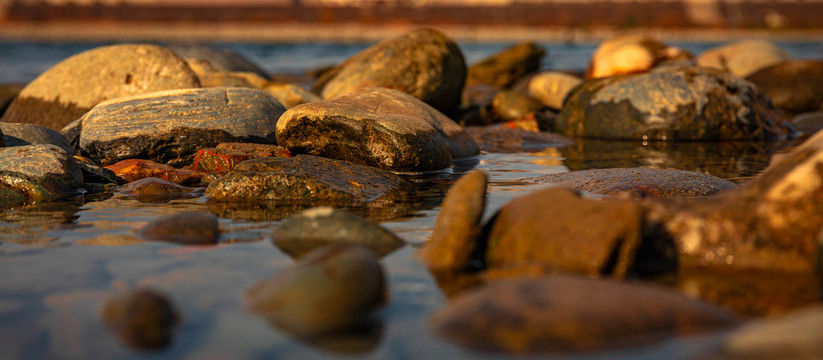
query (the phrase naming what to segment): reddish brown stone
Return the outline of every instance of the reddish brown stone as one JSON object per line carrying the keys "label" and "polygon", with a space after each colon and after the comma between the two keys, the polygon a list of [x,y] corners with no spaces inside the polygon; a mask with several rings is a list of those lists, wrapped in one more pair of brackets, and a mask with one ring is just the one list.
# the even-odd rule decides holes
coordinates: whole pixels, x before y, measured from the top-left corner
{"label": "reddish brown stone", "polygon": [[209,173],[225,173],[233,169],[236,164],[242,161],[250,159],[266,157],[273,157],[286,158],[291,157],[291,153],[286,149],[282,147],[274,145],[247,143],[222,143],[213,148],[201,149],[195,156],[193,167],[194,170]]}
{"label": "reddish brown stone", "polygon": [[154,177],[169,181],[177,184],[188,185],[199,184],[204,173],[185,169],[177,169],[171,166],[158,163],[149,160],[133,159],[127,159],[105,167],[113,172],[119,177],[124,179],[128,182],[132,182],[138,180],[150,177]]}

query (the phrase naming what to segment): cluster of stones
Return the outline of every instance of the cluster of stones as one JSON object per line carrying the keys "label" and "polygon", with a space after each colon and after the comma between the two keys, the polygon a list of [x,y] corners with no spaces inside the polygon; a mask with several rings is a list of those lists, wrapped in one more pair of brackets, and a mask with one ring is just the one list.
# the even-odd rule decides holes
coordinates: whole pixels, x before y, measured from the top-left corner
{"label": "cluster of stones", "polygon": [[[4,108],[0,132],[0,206],[9,207],[61,200],[104,189],[145,202],[206,195],[210,203],[241,207],[261,203],[302,207],[354,205],[395,198],[412,184],[405,175],[441,171],[484,151],[507,151],[572,144],[572,137],[652,141],[775,141],[820,129],[813,114],[823,103],[823,61],[793,60],[770,42],[741,42],[695,56],[645,36],[623,36],[602,43],[585,73],[539,70],[546,51],[531,43],[517,45],[468,67],[458,46],[442,33],[427,29],[379,42],[319,76],[310,90],[274,80],[258,66],[232,52],[200,47],[113,44],[78,54],[54,66],[25,87]],[[740,186],[709,175],[677,170],[641,169],[603,169],[558,174],[523,180],[557,185],[514,200],[484,222],[487,175],[475,170],[456,181],[446,197],[432,235],[418,255],[453,301],[430,319],[433,330],[461,346],[485,350],[524,353],[568,353],[648,344],[668,337],[731,329],[743,320],[727,309],[685,297],[678,292],[620,280],[678,272],[752,272],[810,275],[817,271],[820,230],[823,226],[823,134],[817,134],[750,183]],[[394,234],[354,214],[328,207],[317,207],[286,218],[272,234],[273,244],[297,260],[293,266],[250,287],[244,295],[249,308],[283,331],[312,343],[334,333],[365,326],[387,300],[387,286],[379,258],[406,244]],[[170,301],[147,289],[114,296],[103,308],[102,317],[124,343],[145,349],[166,346],[181,318]],[[138,241],[164,241],[184,245],[214,245],[220,241],[219,220],[211,214],[185,213],[155,219],[134,234]],[[742,356],[775,350],[754,340],[771,335],[768,323],[735,331],[712,356]],[[787,319],[774,326],[812,326]],[[592,200],[580,191],[602,197]]]}

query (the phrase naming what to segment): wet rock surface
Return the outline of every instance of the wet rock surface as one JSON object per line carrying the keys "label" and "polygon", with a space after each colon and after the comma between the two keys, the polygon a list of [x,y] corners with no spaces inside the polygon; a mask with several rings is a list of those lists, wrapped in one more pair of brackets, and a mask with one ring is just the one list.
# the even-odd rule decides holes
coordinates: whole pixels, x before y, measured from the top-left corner
{"label": "wet rock surface", "polygon": [[751,84],[721,71],[692,67],[661,70],[646,74],[608,77],[585,82],[568,95],[564,108],[555,121],[555,131],[568,136],[613,139],[651,140],[740,140],[773,141],[785,138],[793,132],[783,115],[774,108],[767,97]]}
{"label": "wet rock surface", "polygon": [[206,213],[181,213],[158,218],[145,225],[139,232],[140,236],[148,240],[168,242],[183,245],[212,245],[217,243],[219,235],[219,228],[217,218],[213,215]]}
{"label": "wet rock surface", "polygon": [[284,219],[280,226],[272,232],[272,243],[293,258],[298,258],[311,251],[331,244],[356,244],[367,248],[380,257],[384,256],[405,245],[404,241],[386,229],[359,216],[342,209],[335,209],[328,207],[317,207],[299,213]]}
{"label": "wet rock surface", "polygon": [[537,151],[553,147],[558,147],[570,145],[575,141],[564,136],[550,133],[529,131],[521,129],[502,126],[491,126],[489,127],[467,127],[466,131],[475,141],[482,151],[494,153],[507,153]]}
{"label": "wet rock surface", "polygon": [[20,122],[37,124],[54,129],[61,129],[67,124],[75,120],[100,102],[120,97],[165,90],[200,87],[196,76],[181,58],[169,49],[154,45],[123,44],[99,47],[70,57],[47,70],[27,85],[10,105],[2,119],[3,122]]}
{"label": "wet rock surface", "polygon": [[74,154],[74,150],[64,136],[57,131],[33,124],[19,123],[10,123],[0,122],[0,129],[3,139],[3,143],[8,147],[29,145],[42,144],[50,144],[58,146],[69,154]]}
{"label": "wet rock surface", "polygon": [[362,51],[341,64],[322,88],[315,91],[325,99],[332,99],[348,93],[357,88],[378,86],[390,88],[405,92],[443,112],[449,112],[458,105],[467,72],[462,52],[454,42],[438,31],[430,29],[422,29],[394,38],[385,40]]}
{"label": "wet rock surface", "polygon": [[658,196],[683,197],[708,196],[737,187],[734,183],[714,176],[688,171],[668,169],[640,168],[623,168],[619,169],[596,169],[555,174],[551,174],[535,178],[522,179],[523,181],[541,183],[548,183],[570,187],[578,190],[597,194],[610,195],[626,194],[637,197]]}
{"label": "wet rock surface", "polygon": [[171,200],[178,199],[194,198],[202,195],[202,189],[199,189],[183,186],[170,181],[154,177],[149,177],[131,182],[119,187],[116,193],[122,196],[130,197],[142,202],[167,202]]}
{"label": "wet rock surface", "polygon": [[360,88],[344,96],[328,101],[301,105],[287,110],[277,123],[277,143],[295,153],[305,153],[354,162],[393,171],[404,172],[415,172],[441,170],[452,166],[452,160],[476,155],[479,151],[474,142],[461,127],[438,111],[402,92],[383,88]]}
{"label": "wet rock surface", "polygon": [[216,173],[226,173],[233,169],[235,165],[245,160],[264,157],[279,157],[284,158],[291,157],[291,153],[283,147],[274,145],[245,143],[220,143],[216,147],[199,150],[195,156],[192,168],[196,171],[200,171],[211,174]]}
{"label": "wet rock surface", "polygon": [[515,45],[478,62],[469,67],[466,81],[466,85],[485,84],[500,88],[507,88],[511,86],[519,79],[526,75],[534,72],[539,69],[542,59],[547,54],[545,50],[533,43],[529,42]]}
{"label": "wet rock surface", "polygon": [[696,59],[698,65],[702,66],[715,68],[727,71],[736,76],[741,77],[746,77],[758,71],[791,59],[787,53],[772,42],[767,40],[742,40],[707,50],[700,54]]}
{"label": "wet rock surface", "polygon": [[[84,183],[81,168],[73,158],[56,145],[34,145],[0,148],[0,183],[22,194],[27,203],[49,202],[79,195]],[[11,200],[20,198],[7,190],[4,198]]]}
{"label": "wet rock surface", "polygon": [[196,151],[205,147],[214,146],[222,142],[240,142],[275,143],[274,131],[277,120],[284,110],[277,100],[261,90],[234,88],[206,88],[168,91],[115,99],[97,106],[82,117],[79,145],[82,150],[105,165],[112,164],[121,160],[135,158],[150,160],[175,166],[189,165]]}
{"label": "wet rock surface", "polygon": [[732,313],[666,290],[645,285],[582,278],[565,275],[555,275],[545,277],[498,281],[454,299],[449,306],[433,315],[431,322],[433,330],[453,342],[472,349],[519,354],[568,354],[649,344],[666,337],[698,334],[731,328],[739,323],[739,319]]}
{"label": "wet rock surface", "polygon": [[149,160],[133,159],[126,159],[104,167],[111,171],[118,177],[122,179],[126,182],[131,182],[146,178],[152,177],[162,179],[174,183],[182,185],[196,185],[200,183],[204,174],[202,172],[185,169],[177,169],[171,166],[154,162]]}
{"label": "wet rock surface", "polygon": [[760,70],[746,77],[746,80],[752,82],[769,96],[775,106],[788,112],[795,114],[823,110],[823,60],[790,60]]}
{"label": "wet rock surface", "polygon": [[171,341],[177,326],[181,321],[178,311],[172,303],[166,296],[154,290],[139,289],[109,296],[102,305],[100,312],[101,319],[112,331],[119,340],[128,345],[140,349],[159,349],[168,345]]}

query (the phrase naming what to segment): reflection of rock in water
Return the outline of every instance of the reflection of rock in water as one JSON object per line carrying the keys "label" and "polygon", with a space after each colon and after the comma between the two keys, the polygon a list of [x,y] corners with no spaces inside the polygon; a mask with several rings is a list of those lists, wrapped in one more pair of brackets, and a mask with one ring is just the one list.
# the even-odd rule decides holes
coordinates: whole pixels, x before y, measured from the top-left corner
{"label": "reflection of rock in water", "polygon": [[602,168],[631,167],[647,167],[670,168],[708,173],[715,176],[739,183],[759,173],[768,166],[770,157],[787,144],[783,143],[723,142],[660,142],[616,141],[585,139],[576,139],[574,145],[557,148],[565,158],[564,165],[572,171]]}
{"label": "reflection of rock in water", "polygon": [[68,201],[64,202],[53,202],[36,205],[29,205],[0,211],[0,241],[24,244],[41,244],[55,241],[57,237],[48,237],[44,235],[54,228],[70,226],[76,222],[81,205],[80,201]]}

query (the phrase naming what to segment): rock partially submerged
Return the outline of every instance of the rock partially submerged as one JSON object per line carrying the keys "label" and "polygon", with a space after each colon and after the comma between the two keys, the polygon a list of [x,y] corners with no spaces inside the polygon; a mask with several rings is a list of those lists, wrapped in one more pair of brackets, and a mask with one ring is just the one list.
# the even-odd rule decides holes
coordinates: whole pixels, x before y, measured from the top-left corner
{"label": "rock partially submerged", "polygon": [[635,197],[658,196],[681,197],[707,196],[738,187],[734,183],[714,176],[685,170],[645,168],[616,168],[612,169],[596,169],[545,175],[540,177],[523,179],[523,181],[541,183],[549,183],[571,187],[577,190],[596,194],[611,195],[627,194]]}
{"label": "rock partially submerged", "polygon": [[160,217],[146,224],[139,232],[142,237],[154,241],[158,241],[169,242],[184,245],[212,245],[217,243],[219,235],[219,229],[217,219],[215,216],[208,213],[179,213],[177,214]]}
{"label": "rock partially submerged", "polygon": [[196,171],[200,171],[211,174],[218,173],[226,173],[233,169],[235,165],[245,160],[264,157],[279,157],[284,158],[291,157],[291,153],[286,149],[280,146],[265,144],[243,143],[220,143],[216,147],[203,149],[199,150],[195,156],[192,168]]}
{"label": "rock partially submerged", "polygon": [[106,166],[106,169],[113,171],[116,176],[122,179],[126,182],[133,182],[142,179],[151,177],[163,179],[177,184],[190,186],[199,184],[204,174],[202,172],[185,169],[177,169],[171,166],[154,162],[149,160],[133,159],[128,159]]}
{"label": "rock partially submerged", "polygon": [[102,320],[114,333],[118,339],[127,345],[140,349],[159,349],[168,345],[171,341],[176,328],[182,319],[177,309],[165,295],[153,290],[139,289],[109,296],[102,305],[100,316]]}
{"label": "rock partially submerged", "polygon": [[494,153],[511,153],[539,151],[548,148],[567,146],[573,144],[573,140],[561,135],[551,133],[530,131],[506,126],[488,126],[484,127],[469,127],[464,130],[475,140],[482,151]]}
{"label": "rock partially submerged", "polygon": [[41,144],[42,145],[34,145],[0,148],[0,183],[4,189],[1,198],[6,201],[0,205],[6,206],[17,205],[23,202],[30,203],[48,202],[67,198],[79,195],[83,188],[83,176],[81,168],[73,158],[57,146]]}

